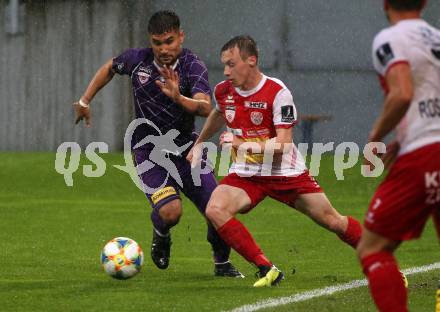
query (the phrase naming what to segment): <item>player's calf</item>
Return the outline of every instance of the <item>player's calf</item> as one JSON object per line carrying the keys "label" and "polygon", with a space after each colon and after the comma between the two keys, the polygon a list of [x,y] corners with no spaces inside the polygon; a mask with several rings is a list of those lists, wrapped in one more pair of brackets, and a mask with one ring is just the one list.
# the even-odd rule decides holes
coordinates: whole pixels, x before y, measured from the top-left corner
{"label": "player's calf", "polygon": [[371,254],[360,259],[364,274],[365,274],[368,280],[371,293],[376,305],[380,311],[386,312],[391,311],[407,312],[407,292],[402,274],[399,270],[397,263],[394,257],[391,253],[383,251]]}
{"label": "player's calf", "polygon": [[331,204],[324,193],[311,193],[309,194],[301,194],[295,203],[295,208],[307,215],[318,224],[339,236],[341,240],[353,247],[356,248],[362,233],[362,226],[358,221],[351,217],[342,216]]}

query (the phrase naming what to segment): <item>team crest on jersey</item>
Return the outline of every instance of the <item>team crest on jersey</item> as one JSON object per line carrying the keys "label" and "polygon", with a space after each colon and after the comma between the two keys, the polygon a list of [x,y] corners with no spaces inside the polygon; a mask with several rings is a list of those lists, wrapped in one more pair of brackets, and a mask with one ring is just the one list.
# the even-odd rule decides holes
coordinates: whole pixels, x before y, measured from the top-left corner
{"label": "team crest on jersey", "polygon": [[145,68],[140,68],[140,72],[139,70],[137,74],[138,76],[138,78],[141,84],[143,84],[147,83],[151,75],[151,69]]}
{"label": "team crest on jersey", "polygon": [[252,111],[250,115],[250,118],[253,124],[258,126],[259,124],[260,126],[263,120],[263,115],[262,113],[257,111]]}
{"label": "team crest on jersey", "polygon": [[230,124],[234,119],[235,117],[235,106],[226,106],[225,111],[225,117]]}

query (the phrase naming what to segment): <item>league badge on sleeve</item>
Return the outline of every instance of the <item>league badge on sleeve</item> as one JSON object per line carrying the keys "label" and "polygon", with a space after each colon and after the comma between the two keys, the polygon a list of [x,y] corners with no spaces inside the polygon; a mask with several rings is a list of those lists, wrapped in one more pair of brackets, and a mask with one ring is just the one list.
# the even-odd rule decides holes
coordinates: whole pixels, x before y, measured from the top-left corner
{"label": "league badge on sleeve", "polygon": [[124,67],[124,63],[117,63],[116,67],[119,72],[123,72],[122,71]]}
{"label": "league badge on sleeve", "polygon": [[290,105],[281,107],[281,122],[291,123],[295,121],[296,117],[295,114],[294,107]]}
{"label": "league badge on sleeve", "polygon": [[392,49],[389,43],[385,43],[376,50],[376,55],[382,66],[386,66],[389,62],[390,61],[394,58],[394,54]]}

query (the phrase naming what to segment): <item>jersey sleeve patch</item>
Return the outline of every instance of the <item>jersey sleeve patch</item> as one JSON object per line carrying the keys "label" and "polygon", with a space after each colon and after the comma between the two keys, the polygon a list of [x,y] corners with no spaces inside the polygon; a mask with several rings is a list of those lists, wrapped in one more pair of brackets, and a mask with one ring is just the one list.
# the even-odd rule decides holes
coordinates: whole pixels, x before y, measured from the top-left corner
{"label": "jersey sleeve patch", "polygon": [[294,125],[297,119],[297,113],[296,109],[291,92],[287,88],[281,90],[276,96],[274,100],[273,107],[273,121],[275,127],[283,125]]}
{"label": "jersey sleeve patch", "polygon": [[379,33],[375,38],[373,42],[373,64],[375,69],[380,75],[385,77],[390,67],[394,64],[400,62],[408,61],[408,41],[404,33],[399,32],[399,29],[392,28],[394,29],[387,29]]}
{"label": "jersey sleeve patch", "polygon": [[292,105],[284,105],[286,106],[281,106],[281,122],[286,123],[292,123],[295,121],[295,117],[294,108]]}
{"label": "jersey sleeve patch", "polygon": [[142,58],[142,54],[140,50],[134,49],[129,49],[124,52],[118,56],[113,59],[112,68],[113,71],[118,74],[123,75],[131,75],[134,68],[141,60]]}
{"label": "jersey sleeve patch", "polygon": [[389,62],[395,57],[392,49],[390,43],[386,43],[382,45],[376,50],[376,55],[378,59],[382,66],[386,67]]}

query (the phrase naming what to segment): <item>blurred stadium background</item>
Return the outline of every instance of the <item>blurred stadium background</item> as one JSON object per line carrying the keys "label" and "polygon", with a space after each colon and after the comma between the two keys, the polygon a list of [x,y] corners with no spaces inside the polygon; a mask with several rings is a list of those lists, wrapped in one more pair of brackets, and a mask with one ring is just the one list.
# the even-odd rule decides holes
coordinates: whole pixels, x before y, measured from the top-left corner
{"label": "blurred stadium background", "polygon": [[[316,124],[314,141],[353,141],[361,144],[365,142],[367,131],[381,107],[382,96],[371,63],[371,43],[374,35],[387,24],[382,9],[382,0],[310,0],[306,1],[228,0],[139,1],[133,0],[77,0],[73,1],[47,0],[41,1],[0,0],[0,66],[2,74],[0,78],[0,150],[42,150],[54,151],[63,141],[78,141],[83,147],[91,141],[105,141],[113,151],[122,149],[124,132],[132,113],[129,79],[118,77],[97,96],[93,104],[93,128],[74,127],[71,103],[79,98],[94,73],[105,61],[130,47],[143,47],[148,45],[146,27],[148,19],[153,12],[160,9],[173,9],[179,14],[186,34],[186,46],[198,54],[209,67],[211,86],[222,80],[222,69],[218,52],[223,43],[234,35],[244,33],[252,35],[259,43],[262,67],[267,75],[281,78],[293,91],[295,101],[300,114],[333,115],[333,122]],[[425,18],[436,26],[440,26],[440,2],[430,0]]]}

